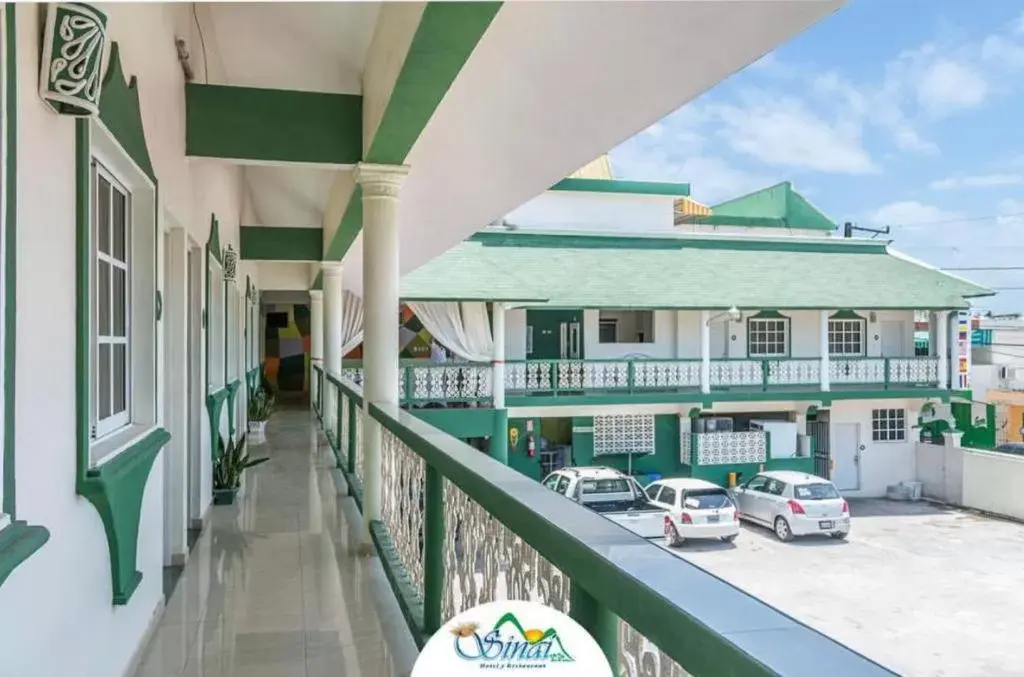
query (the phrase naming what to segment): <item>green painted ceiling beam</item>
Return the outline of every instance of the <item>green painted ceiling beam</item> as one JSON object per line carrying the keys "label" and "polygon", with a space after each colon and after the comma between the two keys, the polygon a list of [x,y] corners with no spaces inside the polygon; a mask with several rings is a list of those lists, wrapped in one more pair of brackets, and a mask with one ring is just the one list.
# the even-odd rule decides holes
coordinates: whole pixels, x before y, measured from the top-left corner
{"label": "green painted ceiling beam", "polygon": [[[379,125],[364,158],[367,163],[402,164],[451,85],[503,4],[499,2],[429,2],[424,10]],[[336,232],[325,254],[325,260],[342,260],[362,226],[361,190],[357,186]]]}
{"label": "green painted ceiling beam", "polygon": [[186,155],[191,156],[267,162],[292,162],[349,165],[360,162],[362,154],[362,97],[355,95],[297,91],[189,83],[186,87]]}
{"label": "green painted ceiling beam", "polygon": [[322,230],[318,227],[281,227],[259,226],[242,226],[240,230],[240,255],[243,260],[310,261],[322,261]]}
{"label": "green painted ceiling beam", "polygon": [[635,195],[646,195],[672,197],[688,197],[690,193],[690,184],[684,183],[654,182],[582,178],[567,178],[560,181],[550,188],[554,191],[587,192],[611,193]]}

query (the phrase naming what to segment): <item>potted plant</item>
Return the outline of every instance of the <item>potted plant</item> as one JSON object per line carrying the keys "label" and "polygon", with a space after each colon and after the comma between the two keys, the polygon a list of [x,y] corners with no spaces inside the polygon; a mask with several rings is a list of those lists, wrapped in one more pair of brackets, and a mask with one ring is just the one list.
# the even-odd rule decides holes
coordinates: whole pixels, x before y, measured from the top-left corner
{"label": "potted plant", "polygon": [[214,465],[213,485],[214,505],[231,505],[234,501],[241,486],[242,476],[245,470],[267,461],[268,457],[252,459],[246,451],[244,434],[237,441],[232,438],[226,446],[222,437],[220,441],[221,452]]}
{"label": "potted plant", "polygon": [[261,387],[254,394],[249,403],[248,412],[248,431],[251,436],[260,440],[264,439],[266,423],[272,414],[275,402],[274,396],[268,391]]}

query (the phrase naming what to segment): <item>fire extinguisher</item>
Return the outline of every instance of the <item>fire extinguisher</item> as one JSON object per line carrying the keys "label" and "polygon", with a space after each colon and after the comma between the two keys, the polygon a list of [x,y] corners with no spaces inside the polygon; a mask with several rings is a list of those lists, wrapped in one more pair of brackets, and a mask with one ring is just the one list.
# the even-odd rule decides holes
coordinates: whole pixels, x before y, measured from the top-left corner
{"label": "fire extinguisher", "polygon": [[527,453],[529,458],[533,458],[535,455],[535,447],[534,436],[530,435],[528,438],[527,449]]}

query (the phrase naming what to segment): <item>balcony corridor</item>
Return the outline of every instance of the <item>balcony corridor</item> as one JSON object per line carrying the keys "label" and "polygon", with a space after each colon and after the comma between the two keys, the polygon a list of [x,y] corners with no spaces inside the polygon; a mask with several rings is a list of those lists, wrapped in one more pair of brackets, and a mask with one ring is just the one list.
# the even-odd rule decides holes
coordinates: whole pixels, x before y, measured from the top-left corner
{"label": "balcony corridor", "polygon": [[350,498],[337,494],[332,471],[330,450],[318,432],[313,413],[303,409],[280,409],[268,425],[266,444],[250,446],[253,457],[269,455],[272,460],[248,472],[238,506],[213,506],[210,524],[195,546],[139,668],[136,677],[383,677],[407,675],[417,653],[376,558],[358,558],[356,533],[359,517]]}

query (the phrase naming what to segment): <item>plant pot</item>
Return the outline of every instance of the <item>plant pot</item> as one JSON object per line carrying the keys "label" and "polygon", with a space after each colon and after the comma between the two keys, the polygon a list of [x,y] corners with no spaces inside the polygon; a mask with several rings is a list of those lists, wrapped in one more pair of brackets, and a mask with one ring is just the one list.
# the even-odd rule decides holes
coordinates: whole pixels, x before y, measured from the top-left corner
{"label": "plant pot", "polygon": [[237,488],[230,489],[213,489],[213,501],[214,505],[232,505],[234,502],[239,489]]}
{"label": "plant pot", "polygon": [[250,435],[258,436],[260,437],[264,436],[267,422],[266,420],[260,421],[254,421],[250,420],[248,423],[248,431]]}

